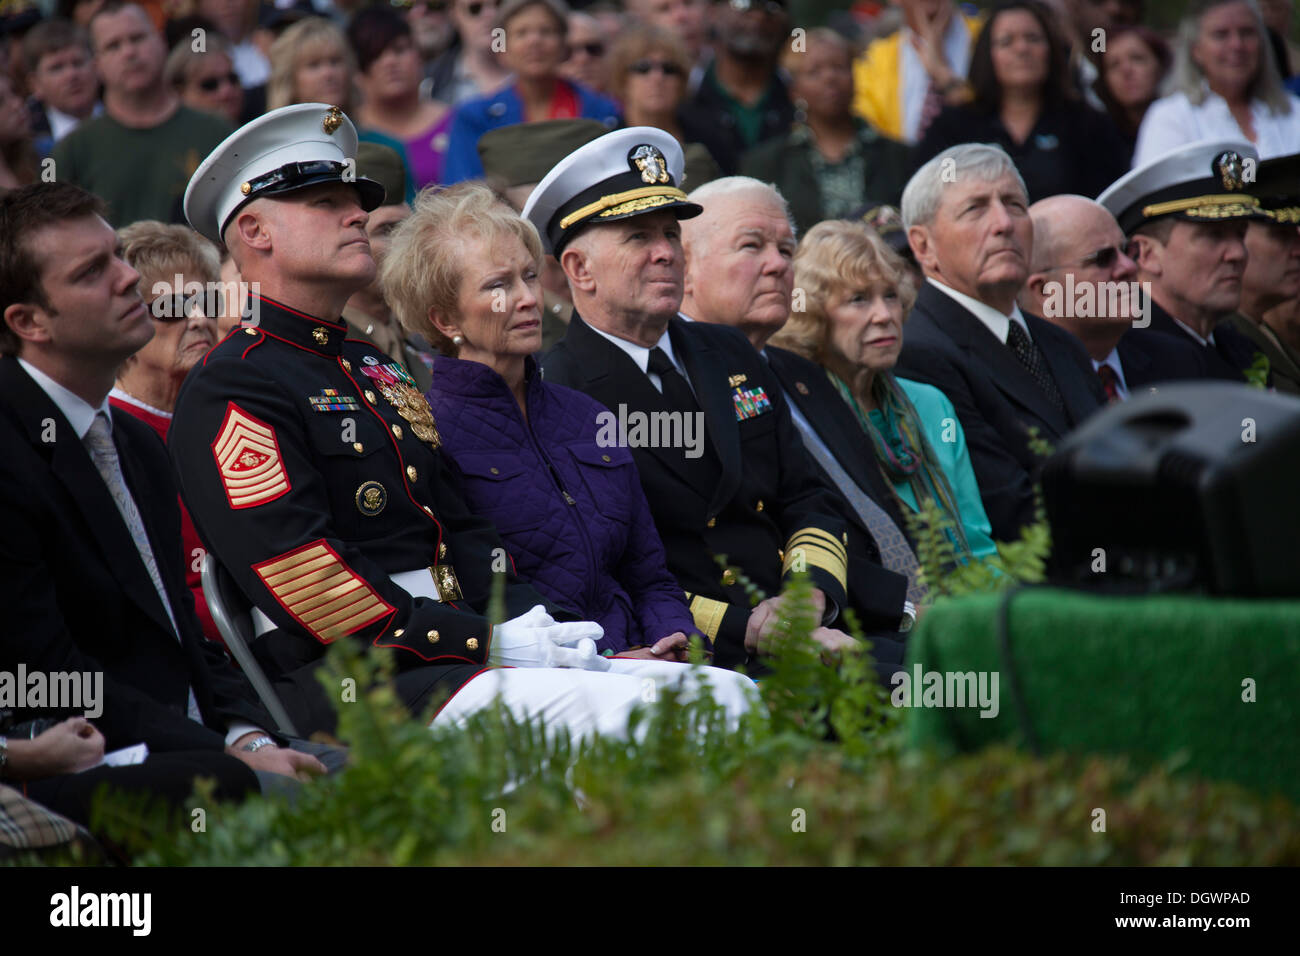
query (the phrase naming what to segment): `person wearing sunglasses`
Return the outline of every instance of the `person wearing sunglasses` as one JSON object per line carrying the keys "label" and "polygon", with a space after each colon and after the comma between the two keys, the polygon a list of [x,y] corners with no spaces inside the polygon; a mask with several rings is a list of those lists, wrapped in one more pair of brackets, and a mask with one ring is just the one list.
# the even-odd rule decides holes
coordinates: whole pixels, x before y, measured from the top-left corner
{"label": "person wearing sunglasses", "polygon": [[176,92],[185,106],[219,116],[234,126],[241,125],[244,106],[244,92],[232,60],[229,43],[219,34],[208,35],[203,51],[195,51],[192,40],[187,37],[178,42],[168,56],[164,69],[164,82]]}
{"label": "person wearing sunglasses", "polygon": [[585,12],[570,12],[568,20],[568,56],[561,68],[562,75],[567,79],[597,92],[606,92],[609,84],[608,39],[605,28],[597,18]]}
{"label": "person wearing sunglasses", "polygon": [[[793,122],[795,111],[786,83],[778,71],[778,61],[791,24],[784,0],[721,0],[713,5],[713,58],[687,107],[694,123],[715,129],[726,139],[735,158],[759,143],[783,135]],[[738,166],[722,163],[723,175],[734,175]]]}
{"label": "person wearing sunglasses", "polygon": [[[217,341],[217,316],[222,309],[218,291],[220,260],[215,246],[186,226],[142,220],[118,231],[124,261],[140,274],[139,289],[155,330],[152,339],[120,366],[109,400],[111,404],[153,427],[165,443],[181,386],[189,372]],[[220,636],[209,611],[202,588],[198,563],[192,556],[203,554],[203,544],[190,516],[181,503],[181,527],[186,569],[186,584],[193,593],[202,631],[209,640],[220,641]]]}
{"label": "person wearing sunglasses", "polygon": [[[1140,317],[1141,302],[1133,299],[1138,267],[1129,254],[1129,244],[1113,215],[1097,202],[1081,196],[1059,195],[1035,202],[1029,209],[1034,238],[1030,275],[1018,300],[1022,309],[1053,323],[1076,337],[1083,345],[1101,381],[1109,402],[1124,400],[1158,382],[1204,377],[1203,363],[1192,345],[1170,337],[1152,342],[1126,333]],[[1093,295],[1096,308],[1076,309],[1080,291]],[[1065,290],[1076,290],[1065,309]],[[1053,293],[1059,298],[1049,307]]]}
{"label": "person wearing sunglasses", "polygon": [[476,145],[484,132],[516,123],[556,119],[593,118],[612,128],[618,124],[618,106],[613,100],[561,77],[560,68],[566,56],[569,10],[563,0],[507,0],[495,17],[494,28],[503,31],[504,48],[499,55],[512,72],[511,84],[494,94],[467,101],[458,107],[452,122],[444,176],[446,185],[484,176]]}
{"label": "person wearing sunglasses", "polygon": [[669,133],[682,145],[685,155],[685,181],[693,188],[717,177],[724,166],[734,166],[737,159],[727,139],[708,126],[697,123],[694,116],[684,111],[690,63],[686,47],[676,35],[662,28],[637,26],[627,30],[616,41],[610,55],[611,93],[621,102],[625,127],[641,126],[654,127]]}

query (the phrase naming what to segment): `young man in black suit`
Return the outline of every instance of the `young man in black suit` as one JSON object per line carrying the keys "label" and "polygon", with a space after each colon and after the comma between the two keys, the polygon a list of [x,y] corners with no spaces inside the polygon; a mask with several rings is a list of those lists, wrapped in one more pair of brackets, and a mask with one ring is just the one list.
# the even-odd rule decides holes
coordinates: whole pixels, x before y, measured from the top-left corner
{"label": "young man in black suit", "polygon": [[1030,206],[1034,237],[1031,275],[1019,297],[1020,305],[1074,335],[1082,343],[1110,401],[1125,400],[1162,382],[1201,378],[1205,375],[1204,364],[1195,346],[1169,337],[1145,340],[1130,333],[1135,323],[1142,323],[1144,306],[1135,262],[1126,254],[1126,240],[1112,214],[1092,199],[1067,194],[1047,198]]}
{"label": "young man in black suit", "polygon": [[[688,593],[697,627],[712,643],[715,664],[732,667],[753,657],[782,613],[781,591],[788,574],[801,568],[810,572],[822,626],[833,622],[846,604],[846,529],[833,493],[819,480],[801,446],[780,391],[758,354],[737,330],[679,319],[685,269],[679,221],[701,212],[677,186],[684,166],[681,148],[672,137],[652,128],[636,127],[607,134],[569,155],[537,186],[524,210],[564,269],[574,295],[575,313],[566,335],[543,362],[547,380],[584,391],[633,424],[639,416],[665,414],[693,427],[671,445],[638,442],[633,427],[626,432],[672,571]],[[714,561],[721,554],[771,597],[752,611],[738,576]],[[823,626],[813,636],[831,651],[854,643],[847,635]]]}
{"label": "young man in black suit", "polygon": [[1026,188],[1010,157],[996,145],[966,144],[943,151],[919,169],[903,192],[902,213],[910,245],[926,277],[911,313],[895,374],[935,386],[945,393],[958,412],[995,540],[1011,540],[1033,519],[1033,479],[1043,459],[1031,448],[1031,428],[1042,439],[1054,444],[1103,403],[1104,393],[1082,347],[1070,334],[1037,317],[1022,313],[1015,301],[1028,276],[1033,239]]}
{"label": "young man in black suit", "polygon": [[[230,796],[257,785],[247,768],[291,777],[325,770],[315,758],[280,746],[261,729],[272,725],[248,684],[203,636],[183,572],[177,493],[164,448],[153,429],[110,407],[107,400],[118,365],[152,338],[154,329],[137,288],[139,275],[119,257],[117,236],[104,220],[101,200],[69,184],[55,183],[23,187],[0,198],[0,301],[5,302],[0,338],[0,533],[0,600],[7,618],[0,636],[0,670],[103,673],[102,713],[96,721],[111,750],[145,742],[151,757],[119,784],[183,799],[196,775],[216,777]],[[45,794],[55,808],[84,820],[92,776],[56,778],[30,792]]]}

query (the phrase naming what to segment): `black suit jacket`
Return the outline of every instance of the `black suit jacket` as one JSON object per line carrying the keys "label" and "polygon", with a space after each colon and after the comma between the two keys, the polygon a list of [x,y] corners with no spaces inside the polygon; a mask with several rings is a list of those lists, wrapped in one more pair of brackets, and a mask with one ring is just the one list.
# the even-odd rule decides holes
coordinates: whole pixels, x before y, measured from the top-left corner
{"label": "black suit jacket", "polygon": [[[103,715],[95,720],[110,750],[145,741],[151,751],[222,750],[227,723],[238,719],[266,728],[275,726],[244,679],[226,660],[222,649],[203,638],[184,574],[177,494],[165,449],[153,428],[114,408],[113,432],[124,476],[140,511],[180,633],[179,643],[154,585],[106,485],[73,428],[54,403],[12,356],[0,358],[0,547],[0,607],[5,608],[0,643],[0,668],[13,672],[20,662],[30,671],[103,671]],[[188,690],[192,687],[205,722],[201,725],[187,717]]]}
{"label": "black suit jacket", "polygon": [[1117,348],[1126,384],[1129,388],[1131,397],[1135,397],[1154,385],[1165,382],[1204,378],[1207,373],[1202,351],[1190,338],[1182,334],[1183,341],[1167,336],[1143,336],[1138,334],[1141,330],[1131,329],[1121,338]]}
{"label": "black suit jacket", "polygon": [[1168,337],[1188,344],[1199,353],[1203,363],[1204,373],[1199,377],[1226,380],[1240,383],[1245,380],[1244,371],[1252,365],[1258,347],[1226,321],[1218,324],[1213,331],[1215,345],[1201,345],[1179,326],[1168,312],[1153,300],[1150,304],[1151,317],[1149,327],[1132,329],[1125,335],[1152,351],[1168,348]]}
{"label": "black suit jacket", "polygon": [[1036,427],[1039,437],[1055,444],[1105,402],[1104,391],[1081,344],[1071,334],[1035,316],[1024,314],[1030,334],[1046,361],[1065,403],[1064,412],[1056,408],[1006,344],[998,341],[985,325],[953,298],[927,281],[923,284],[904,331],[904,343],[895,374],[939,387],[953,404],[965,432],[977,481],[995,540],[1013,540],[1033,517],[1033,484],[1043,460],[1031,450],[1029,428]]}
{"label": "black suit jacket", "polygon": [[[688,477],[681,449],[632,448],[639,475],[667,553],[668,567],[691,597],[697,627],[714,641],[714,662],[726,666],[744,662],[743,638],[751,606],[740,582],[725,584],[714,555],[723,555],[770,596],[779,592],[784,581],[783,552],[807,533],[844,559],[845,522],[835,493],[818,476],[792,422],[780,390],[762,358],[740,332],[730,327],[672,320],[669,329],[675,355],[685,367],[705,416],[707,435],[717,453],[721,475],[711,487],[696,487]],[[544,360],[545,380],[579,389],[614,411],[651,411],[662,408],[661,395],[628,355],[592,330],[575,312],[566,336]],[[807,568],[814,582],[842,609],[848,600],[842,580],[810,558]],[[771,409],[740,421],[733,400],[736,389],[765,389]],[[901,615],[905,580],[878,567],[880,574],[903,581],[896,600],[882,595],[877,599],[893,606],[877,609],[894,629]],[[867,627],[880,626],[878,621],[863,621]]]}

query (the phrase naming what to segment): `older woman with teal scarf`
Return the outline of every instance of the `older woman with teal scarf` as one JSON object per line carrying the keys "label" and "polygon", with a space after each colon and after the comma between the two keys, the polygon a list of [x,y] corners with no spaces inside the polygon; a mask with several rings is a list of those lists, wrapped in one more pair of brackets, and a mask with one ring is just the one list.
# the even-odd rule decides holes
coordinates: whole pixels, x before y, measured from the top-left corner
{"label": "older woman with teal scarf", "polygon": [[902,511],[916,513],[925,502],[935,502],[951,523],[950,535],[958,560],[997,553],[961,427],[950,400],[935,387],[897,377],[892,372],[902,347],[904,320],[915,298],[915,289],[902,259],[865,223],[827,220],[813,227],[800,242],[795,258],[795,289],[803,291],[803,310],[797,310],[771,343],[794,351],[823,367],[832,385],[853,412]]}

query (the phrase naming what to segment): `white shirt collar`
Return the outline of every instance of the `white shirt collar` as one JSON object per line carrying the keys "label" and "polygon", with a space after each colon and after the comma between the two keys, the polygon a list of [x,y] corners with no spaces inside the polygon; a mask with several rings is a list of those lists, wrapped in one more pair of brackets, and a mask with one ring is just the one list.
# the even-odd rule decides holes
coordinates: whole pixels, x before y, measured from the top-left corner
{"label": "white shirt collar", "polygon": [[679,371],[683,369],[674,354],[670,336],[666,327],[656,346],[646,347],[611,334],[588,323],[589,328],[624,351],[636,364],[643,373],[648,373],[648,362],[650,353],[654,347],[661,348]]}
{"label": "white shirt collar", "polygon": [[1179,328],[1201,345],[1212,347],[1216,345],[1212,330],[1208,337],[1203,337],[1192,328],[1171,315],[1170,317]]}
{"label": "white shirt collar", "polygon": [[1120,358],[1116,347],[1102,360],[1090,359],[1094,370],[1098,371],[1103,364],[1109,366],[1116,376],[1117,391],[1121,399],[1128,400],[1129,392]]}
{"label": "white shirt collar", "polygon": [[112,418],[107,395],[98,407],[94,407],[19,356],[18,362],[55,404],[72,426],[79,440],[84,440],[97,414],[103,412],[108,421],[110,432],[112,428]]}
{"label": "white shirt collar", "polygon": [[996,309],[931,277],[927,277],[926,281],[964,307],[985,325],[998,341],[1005,345],[1008,341],[1010,321],[1016,321],[1032,342],[1032,335],[1018,306],[1013,304],[1012,312],[1008,315],[1000,312]]}

